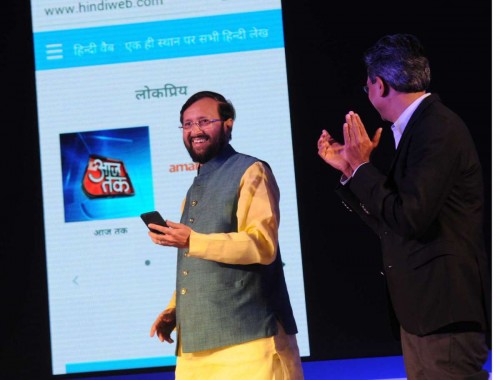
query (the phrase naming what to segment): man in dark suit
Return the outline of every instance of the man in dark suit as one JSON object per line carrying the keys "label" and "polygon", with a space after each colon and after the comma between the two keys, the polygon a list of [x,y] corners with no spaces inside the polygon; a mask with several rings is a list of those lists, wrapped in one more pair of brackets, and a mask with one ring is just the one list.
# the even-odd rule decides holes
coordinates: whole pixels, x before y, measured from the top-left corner
{"label": "man in dark suit", "polygon": [[318,141],[318,153],[324,161],[342,173],[337,193],[348,207],[359,215],[380,237],[383,256],[384,270],[392,306],[400,324],[401,340],[406,371],[409,379],[488,379],[489,374],[482,368],[489,354],[485,338],[489,317],[490,287],[482,226],[483,218],[483,189],[481,167],[472,139],[466,126],[459,116],[445,106],[437,95],[426,92],[430,82],[430,69],[421,44],[415,36],[404,34],[384,36],[365,53],[364,59],[367,70],[367,81],[365,89],[370,101],[383,119],[391,122],[396,146],[396,153],[388,174],[381,173],[370,161],[370,154],[378,145],[382,130],[378,129],[371,140],[358,114],[349,111],[343,126],[344,145],[336,141],[324,130]]}

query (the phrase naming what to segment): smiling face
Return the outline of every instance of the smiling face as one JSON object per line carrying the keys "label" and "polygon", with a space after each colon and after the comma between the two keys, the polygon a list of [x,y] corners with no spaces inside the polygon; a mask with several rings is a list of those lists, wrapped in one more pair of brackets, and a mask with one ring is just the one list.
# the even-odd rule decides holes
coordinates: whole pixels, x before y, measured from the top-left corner
{"label": "smiling face", "polygon": [[[232,118],[225,121],[215,121],[204,127],[201,127],[197,124],[193,124],[192,129],[183,129],[183,138],[184,144],[194,162],[202,164],[207,162],[218,154],[227,144],[229,140],[230,129],[232,128]],[[184,111],[182,123],[191,121],[193,123],[203,119],[220,119],[218,108],[219,103],[215,100],[211,98],[202,98],[194,103]]]}

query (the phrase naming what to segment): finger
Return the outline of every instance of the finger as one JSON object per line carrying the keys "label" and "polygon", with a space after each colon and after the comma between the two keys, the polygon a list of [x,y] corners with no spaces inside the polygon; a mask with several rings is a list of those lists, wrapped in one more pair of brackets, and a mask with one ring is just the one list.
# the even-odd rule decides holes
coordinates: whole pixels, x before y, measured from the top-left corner
{"label": "finger", "polygon": [[151,229],[148,233],[152,240],[155,241],[159,239],[159,237],[163,235],[163,229],[166,227],[152,223],[151,223],[146,226]]}
{"label": "finger", "polygon": [[165,237],[161,237],[163,238],[159,239],[158,244],[162,246],[172,246],[173,243],[172,243],[171,239]]}
{"label": "finger", "polygon": [[356,118],[356,113],[355,115],[352,111],[349,115],[349,119],[350,131],[351,140],[354,142],[360,142],[363,137],[363,136],[359,123],[358,118]]}
{"label": "finger", "polygon": [[344,141],[345,145],[350,145],[351,143],[350,127],[348,123],[347,122],[343,124],[343,131]]}
{"label": "finger", "polygon": [[318,140],[317,145],[318,149],[326,149],[330,143],[331,144],[333,141],[333,140],[329,134],[325,131],[323,131],[323,132]]}
{"label": "finger", "polygon": [[373,145],[373,148],[376,148],[379,144],[381,136],[383,130],[382,128],[378,128],[375,133],[373,139],[371,140]]}
{"label": "finger", "polygon": [[327,151],[328,151],[327,147],[323,147],[323,148],[318,149],[318,154],[322,159],[326,159],[327,155]]}
{"label": "finger", "polygon": [[355,118],[354,119],[355,113],[351,110],[346,116],[346,122],[348,125],[349,136],[351,143],[355,143],[358,139],[359,134],[358,131],[358,126],[357,126]]}
{"label": "finger", "polygon": [[358,135],[359,136],[363,138],[368,138],[368,135],[365,128],[363,123],[359,115],[358,114],[354,114],[353,117],[353,123],[356,127],[356,131]]}
{"label": "finger", "polygon": [[333,145],[331,144],[335,143],[335,141],[333,137],[327,132],[326,132],[324,138],[326,143],[330,145]]}
{"label": "finger", "polygon": [[325,135],[326,131],[324,130],[323,130],[320,136],[317,141],[317,146],[319,150],[324,144],[326,140],[325,139]]}
{"label": "finger", "polygon": [[157,322],[155,321],[152,326],[150,330],[150,337],[154,337],[155,334],[157,330],[156,331]]}
{"label": "finger", "polygon": [[172,221],[166,220],[167,226],[171,228],[180,228],[184,225],[181,223],[176,223]]}
{"label": "finger", "polygon": [[[163,226],[156,224],[152,223],[147,226],[149,227],[164,234],[168,229],[168,227]],[[162,234],[158,234],[158,233],[154,236],[159,237],[157,236],[162,236]]]}

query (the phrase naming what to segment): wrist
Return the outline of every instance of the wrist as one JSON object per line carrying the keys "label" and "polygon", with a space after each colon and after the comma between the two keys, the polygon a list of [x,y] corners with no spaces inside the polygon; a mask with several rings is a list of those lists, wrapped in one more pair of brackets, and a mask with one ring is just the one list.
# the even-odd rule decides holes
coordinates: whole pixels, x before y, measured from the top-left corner
{"label": "wrist", "polygon": [[341,170],[343,174],[346,178],[351,178],[354,172],[353,168],[349,165],[347,165]]}

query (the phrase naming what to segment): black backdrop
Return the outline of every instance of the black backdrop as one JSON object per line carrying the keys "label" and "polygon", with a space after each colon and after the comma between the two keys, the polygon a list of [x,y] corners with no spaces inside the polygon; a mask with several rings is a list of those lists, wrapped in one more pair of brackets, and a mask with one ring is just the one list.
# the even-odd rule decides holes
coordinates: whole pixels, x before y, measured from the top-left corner
{"label": "black backdrop", "polygon": [[[393,1],[348,1],[344,2],[287,0],[283,2],[285,37],[302,246],[311,350],[310,360],[400,355],[398,342],[391,332],[383,279],[380,274],[381,261],[378,240],[356,217],[345,210],[332,191],[340,177],[317,157],[316,141],[323,128],[338,136],[345,113],[351,109],[361,114],[370,131],[384,125],[361,89],[365,81],[365,73],[361,58],[363,51],[383,34],[404,32],[417,34],[424,44],[431,62],[432,76],[431,91],[439,94],[444,102],[462,116],[471,130],[484,168],[486,195],[485,229],[488,250],[491,254],[491,194],[492,58],[491,53],[492,35],[491,2],[483,1],[461,5],[439,0],[422,0],[412,4]],[[42,203],[29,1],[6,2],[1,8],[0,63],[2,99],[1,128],[1,196],[2,223],[0,238],[2,292],[0,329],[1,333],[0,374],[1,379],[44,379],[50,375],[50,352],[44,253]],[[381,154],[382,146],[373,158],[382,169],[388,165],[392,154]],[[390,131],[385,129],[381,143],[390,152],[393,143]]]}

